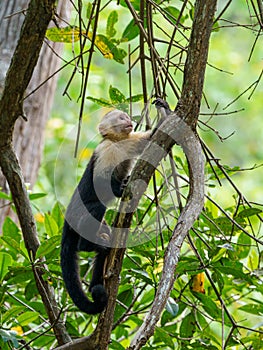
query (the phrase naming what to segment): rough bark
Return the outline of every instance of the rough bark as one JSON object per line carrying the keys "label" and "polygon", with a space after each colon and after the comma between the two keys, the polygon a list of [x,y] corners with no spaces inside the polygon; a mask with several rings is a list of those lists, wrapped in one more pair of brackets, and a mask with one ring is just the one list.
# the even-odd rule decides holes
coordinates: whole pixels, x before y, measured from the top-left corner
{"label": "rough bark", "polygon": [[[155,134],[152,141],[143,154],[130,178],[130,182],[124,194],[123,202],[117,221],[116,237],[118,245],[123,246],[125,239],[118,228],[129,227],[133,211],[145,189],[155,168],[175,143],[181,145],[189,161],[190,179],[190,192],[186,206],[181,214],[166,252],[164,271],[151,309],[144,322],[137,333],[135,340],[131,345],[131,349],[140,349],[151,336],[168,297],[174,281],[174,270],[179,257],[181,244],[200,211],[203,203],[203,159],[198,139],[193,131],[197,121],[202,92],[209,37],[211,32],[212,20],[217,0],[207,2],[196,0],[195,19],[189,46],[187,62],[185,68],[185,77],[182,94],[176,113],[172,113],[161,127]],[[23,111],[20,104],[22,87],[16,85],[15,100],[12,95],[11,101],[15,106],[10,106],[0,101],[0,111],[2,119],[0,127],[0,163],[7,179],[17,207],[23,233],[25,237],[30,233],[34,238],[36,233],[32,211],[28,210],[28,216],[24,219],[24,210],[30,208],[20,170],[11,145],[11,139],[14,122]],[[96,349],[107,349],[109,344],[113,315],[119,283],[118,279],[124,253],[124,248],[111,250],[107,268],[109,297],[109,303],[107,309],[101,316],[96,330],[90,337],[78,340],[78,344],[71,343],[60,348]],[[135,194],[131,211],[130,204],[125,203],[125,199],[131,198],[131,193]],[[28,248],[34,254],[37,244],[34,240]],[[143,186],[138,186],[136,180],[141,178],[144,182]],[[27,77],[22,74],[23,83],[27,85]],[[8,134],[1,132],[3,126],[7,127]],[[37,280],[42,276],[37,272]],[[13,160],[10,166],[8,158]],[[42,280],[39,284],[40,289],[43,284]],[[46,0],[45,4],[53,2]],[[156,165],[151,161],[156,159]],[[147,159],[151,160],[150,164]]]}
{"label": "rough bark", "polygon": [[[151,141],[136,164],[124,193],[116,222],[116,229],[111,233],[116,239],[116,247],[123,247],[112,249],[108,260],[106,272],[107,277],[106,284],[109,295],[109,301],[106,309],[101,315],[95,332],[90,336],[78,341],[78,346],[87,350],[104,350],[108,349],[119,282],[119,276],[125,251],[124,247],[128,232],[126,228],[130,226],[133,213],[153,174],[160,161],[176,143],[183,148],[189,164],[190,189],[187,202],[180,215],[165,253],[163,273],[151,308],[130,345],[129,350],[138,350],[144,345],[152,334],[169,297],[175,278],[175,270],[180,254],[182,244],[187,234],[202,210],[204,199],[204,159],[200,142],[195,132],[201,102],[204,78],[210,37],[216,5],[216,0],[207,1],[197,0],[195,6],[195,15],[185,67],[182,94],[176,108],[176,112],[169,115],[154,135]],[[72,349],[77,348],[75,342],[69,347]],[[68,346],[63,346],[58,349],[66,349]],[[137,180],[140,180],[140,187]]]}
{"label": "rough bark", "polygon": [[17,212],[25,243],[30,258],[32,262],[32,267],[35,277],[37,286],[46,309],[51,324],[59,344],[64,344],[70,340],[64,325],[59,319],[59,309],[57,305],[53,291],[48,282],[42,276],[43,272],[42,267],[40,269],[34,262],[35,255],[39,245],[35,223],[21,169],[13,147],[13,133],[16,120],[24,114],[23,105],[23,98],[37,62],[47,27],[53,17],[54,13],[55,0],[44,0],[36,2],[32,0],[29,4],[16,47],[9,68],[7,72],[0,102],[0,165],[3,173],[8,183]]}
{"label": "rough bark", "polygon": [[[13,138],[13,145],[20,163],[25,181],[32,187],[36,180],[41,160],[42,150],[43,152],[45,126],[50,113],[57,81],[57,74],[52,79],[24,101],[24,112],[28,119],[26,123],[21,117],[16,120]],[[0,95],[3,93],[5,77],[13,55],[19,37],[22,24],[24,20],[29,0],[13,0],[11,1],[2,1],[0,4],[0,50],[1,54],[0,59]],[[53,50],[60,55],[62,48],[62,44],[49,42],[42,46],[38,62],[25,94],[33,90],[49,77],[58,69],[60,62],[59,58],[51,51]],[[0,227],[2,227],[3,220],[8,215],[15,216],[7,202],[0,201]],[[61,17],[65,19],[69,17],[70,7],[68,2],[60,1],[57,10]],[[8,186],[5,178],[0,174],[0,185],[6,193],[8,191]]]}
{"label": "rough bark", "polygon": [[[195,6],[195,14],[184,73],[184,79],[181,97],[176,108],[176,113],[169,116],[154,136],[153,141],[147,148],[138,162],[130,179],[130,183],[124,194],[123,202],[131,197],[131,193],[136,194],[136,199],[133,203],[133,208],[121,208],[116,227],[128,227],[131,221],[132,213],[145,189],[154,171],[153,158],[157,166],[162,157],[166,154],[176,142],[182,147],[189,163],[190,183],[190,189],[187,203],[180,216],[166,251],[163,272],[154,301],[150,310],[131,344],[129,349],[136,350],[141,348],[147,341],[152,334],[172,289],[174,280],[174,272],[179,258],[181,246],[189,230],[202,210],[204,198],[204,162],[199,141],[194,132],[198,118],[201,101],[206,64],[210,37],[216,5],[216,0],[205,2],[201,0],[197,0]],[[97,330],[100,341],[99,349],[107,349],[110,338],[111,329],[108,325],[114,309],[117,292],[118,279],[124,254],[123,249],[115,249],[111,251],[107,268],[109,279],[107,288],[110,292],[109,303],[104,315],[100,318]],[[136,182],[137,178],[145,181],[145,185],[139,188]],[[155,143],[164,150],[163,155],[154,148]],[[152,160],[150,165],[141,158]],[[116,230],[119,240],[123,239]]]}
{"label": "rough bark", "polygon": [[188,196],[186,205],[183,209],[179,217],[171,238],[165,252],[163,271],[159,283],[153,303],[149,312],[144,319],[143,323],[137,332],[129,348],[131,350],[140,349],[154,332],[155,327],[165,306],[175,281],[175,271],[180,255],[181,247],[186,236],[201,212],[204,204],[204,159],[200,142],[198,138],[188,124],[175,114],[173,114],[161,129],[164,133],[169,132],[169,136],[175,141],[177,145],[181,146],[188,160],[190,191]]}

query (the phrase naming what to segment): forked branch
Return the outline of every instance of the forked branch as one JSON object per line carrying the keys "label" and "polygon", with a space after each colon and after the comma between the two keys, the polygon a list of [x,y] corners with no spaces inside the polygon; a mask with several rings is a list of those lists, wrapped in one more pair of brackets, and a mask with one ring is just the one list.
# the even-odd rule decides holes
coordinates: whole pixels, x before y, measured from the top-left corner
{"label": "forked branch", "polygon": [[[195,17],[186,61],[182,94],[175,113],[170,114],[169,116],[153,136],[152,141],[145,150],[142,156],[138,161],[130,179],[130,182],[124,193],[123,200],[116,223],[116,229],[112,234],[117,237],[118,245],[124,247],[127,233],[124,228],[130,227],[132,215],[156,168],[161,160],[169,151],[175,143],[181,146],[188,160],[190,177],[190,189],[187,203],[180,216],[166,251],[163,272],[156,295],[151,308],[142,325],[138,331],[129,349],[140,349],[153,333],[162,311],[165,306],[174,282],[174,273],[179,257],[181,246],[189,230],[202,210],[204,199],[204,160],[199,140],[194,131],[199,113],[210,37],[216,5],[216,0],[205,2],[201,0],[197,0],[195,6]],[[124,248],[111,250],[107,269],[109,278],[107,283],[109,292],[109,303],[107,308],[100,318],[95,334],[100,340],[100,349],[106,349],[109,341],[114,308],[117,294],[118,278],[121,268],[124,251]],[[138,180],[141,181],[138,187]]]}

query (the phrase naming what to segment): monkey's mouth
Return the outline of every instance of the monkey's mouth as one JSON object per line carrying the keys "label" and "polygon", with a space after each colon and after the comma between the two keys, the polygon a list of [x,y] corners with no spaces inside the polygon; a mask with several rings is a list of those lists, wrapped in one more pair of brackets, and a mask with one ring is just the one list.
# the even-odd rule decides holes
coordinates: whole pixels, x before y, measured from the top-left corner
{"label": "monkey's mouth", "polygon": [[133,125],[131,124],[130,124],[126,126],[125,129],[126,130],[132,130],[133,129]]}

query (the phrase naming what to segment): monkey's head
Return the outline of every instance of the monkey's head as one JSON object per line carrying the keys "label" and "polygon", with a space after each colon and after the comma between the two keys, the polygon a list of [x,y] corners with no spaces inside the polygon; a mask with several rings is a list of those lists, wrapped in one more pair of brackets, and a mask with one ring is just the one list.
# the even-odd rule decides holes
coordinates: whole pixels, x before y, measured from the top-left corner
{"label": "monkey's head", "polygon": [[118,110],[113,110],[106,114],[99,125],[99,131],[103,138],[108,138],[116,140],[126,139],[133,129],[132,122],[128,114],[122,111]]}

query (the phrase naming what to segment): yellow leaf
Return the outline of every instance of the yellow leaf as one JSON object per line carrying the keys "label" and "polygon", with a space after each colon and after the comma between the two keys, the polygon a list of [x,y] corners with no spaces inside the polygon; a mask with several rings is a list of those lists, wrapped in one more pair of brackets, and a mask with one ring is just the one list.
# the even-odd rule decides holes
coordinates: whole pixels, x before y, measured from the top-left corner
{"label": "yellow leaf", "polygon": [[157,274],[162,272],[163,268],[163,259],[158,259],[157,262],[157,266],[155,267],[153,272],[155,273],[153,274]]}
{"label": "yellow leaf", "polygon": [[14,326],[16,327],[12,327],[11,330],[16,332],[18,335],[22,336],[24,332],[23,331],[22,327],[20,326]]}
{"label": "yellow leaf", "polygon": [[[103,35],[98,34],[97,36],[96,34],[94,45],[95,43],[95,45],[103,55],[105,58],[109,59],[113,59],[113,57],[114,57],[110,47],[110,41]],[[94,35],[90,32],[88,33],[88,37],[91,41],[92,39],[92,35]]]}
{"label": "yellow leaf", "polygon": [[68,27],[60,28],[55,27],[49,28],[46,32],[46,37],[51,41],[55,42],[59,42],[70,43],[78,41],[80,36],[80,31],[78,27],[66,26]]}
{"label": "yellow leaf", "polygon": [[203,272],[194,276],[193,279],[192,289],[193,291],[205,294],[204,284],[205,280],[205,276],[204,272]]}
{"label": "yellow leaf", "polygon": [[41,213],[39,212],[34,215],[36,221],[40,223],[43,223],[44,221],[44,215]]}

